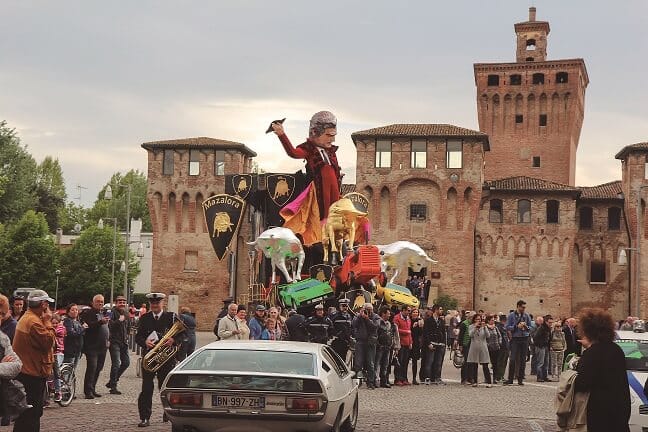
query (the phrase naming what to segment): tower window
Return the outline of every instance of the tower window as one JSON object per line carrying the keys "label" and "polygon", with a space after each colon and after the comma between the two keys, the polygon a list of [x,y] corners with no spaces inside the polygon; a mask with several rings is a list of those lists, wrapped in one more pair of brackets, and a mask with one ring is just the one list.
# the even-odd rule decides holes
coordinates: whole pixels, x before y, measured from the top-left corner
{"label": "tower window", "polygon": [[591,207],[581,207],[579,210],[579,229],[592,229],[593,225],[593,211]]}
{"label": "tower window", "polygon": [[546,223],[550,224],[551,223],[555,224],[559,223],[559,201],[555,200],[549,200],[546,204]]}
{"label": "tower window", "polygon": [[462,144],[463,144],[461,140],[447,140],[446,145],[446,168],[457,169],[462,168]]}
{"label": "tower window", "polygon": [[560,72],[556,73],[556,83],[568,83],[568,73],[566,72]]}
{"label": "tower window", "polygon": [[608,210],[608,230],[620,230],[621,213],[621,209],[618,207],[609,207]]}
{"label": "tower window", "polygon": [[543,73],[534,73],[532,77],[532,83],[536,85],[545,83],[545,77]]}
{"label": "tower window", "polygon": [[606,267],[605,262],[599,261],[591,261],[590,266],[590,283],[606,283]]}
{"label": "tower window", "polygon": [[526,60],[528,62],[533,62],[534,60],[534,58],[532,57],[527,57]]}
{"label": "tower window", "polygon": [[518,223],[531,223],[531,201],[524,199],[518,201],[517,218]]}
{"label": "tower window", "polygon": [[490,199],[489,220],[490,223],[503,223],[503,207],[502,200],[498,199]]}
{"label": "tower window", "polygon": [[225,153],[223,150],[216,150],[215,153],[215,175],[224,175],[225,173],[225,163],[224,159]]}
{"label": "tower window", "polygon": [[488,80],[487,82],[488,86],[498,86],[499,84],[499,75],[488,75]]}
{"label": "tower window", "polygon": [[410,220],[421,221],[422,221],[426,220],[427,206],[424,204],[411,204],[410,207],[410,215],[409,213]]}
{"label": "tower window", "polygon": [[540,114],[539,117],[539,126],[547,126],[547,115],[545,114]]}
{"label": "tower window", "polygon": [[528,39],[526,42],[526,50],[529,51],[534,51],[536,48],[536,40],[534,39]]}
{"label": "tower window", "polygon": [[523,115],[521,114],[516,114],[515,117],[515,123],[519,124],[522,123],[523,123]]}
{"label": "tower window", "polygon": [[172,150],[164,150],[163,169],[163,175],[173,175],[174,171],[174,151]]}
{"label": "tower window", "polygon": [[189,173],[190,176],[194,176],[199,175],[200,171],[200,151],[198,150],[190,150]]}
{"label": "tower window", "polygon": [[522,82],[521,75],[517,74],[516,74],[510,76],[509,81],[510,85],[521,85],[521,80]]}
{"label": "tower window", "polygon": [[541,159],[540,156],[534,156],[532,160],[532,167],[537,168],[538,168],[541,166],[540,163]]}
{"label": "tower window", "polygon": [[416,139],[411,141],[411,168],[426,168],[427,144],[427,140]]}
{"label": "tower window", "polygon": [[375,166],[378,168],[391,168],[391,160],[392,144],[391,140],[382,140],[378,139],[376,143]]}

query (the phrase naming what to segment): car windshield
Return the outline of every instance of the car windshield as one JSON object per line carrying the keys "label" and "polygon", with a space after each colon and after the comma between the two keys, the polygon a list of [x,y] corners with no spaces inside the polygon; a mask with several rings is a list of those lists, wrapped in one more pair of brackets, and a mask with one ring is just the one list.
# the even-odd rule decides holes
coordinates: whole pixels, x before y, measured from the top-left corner
{"label": "car windshield", "polygon": [[407,288],[399,285],[393,284],[389,284],[388,283],[387,288],[405,293],[409,295],[411,295],[411,291]]}
{"label": "car windshield", "polygon": [[625,355],[626,363],[626,370],[643,371],[648,371],[648,340],[645,341],[641,340],[617,340],[616,342],[622,349]]}
{"label": "car windshield", "polygon": [[315,375],[313,354],[309,353],[239,349],[205,349],[197,354],[181,367],[182,370],[223,371],[272,373],[296,375]]}

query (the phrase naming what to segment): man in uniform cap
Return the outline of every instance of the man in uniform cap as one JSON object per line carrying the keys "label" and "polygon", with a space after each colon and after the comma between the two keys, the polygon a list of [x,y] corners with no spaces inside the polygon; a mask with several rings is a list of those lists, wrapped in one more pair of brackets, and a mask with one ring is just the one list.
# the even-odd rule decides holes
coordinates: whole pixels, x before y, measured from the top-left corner
{"label": "man in uniform cap", "polygon": [[331,318],[333,325],[333,334],[335,337],[331,344],[332,349],[340,356],[342,360],[346,361],[348,351],[352,336],[351,325],[353,318],[352,314],[349,311],[349,300],[345,298],[339,299],[339,309]]}
{"label": "man in uniform cap", "polygon": [[305,325],[306,330],[307,330],[310,342],[326,344],[332,333],[333,325],[331,321],[324,313],[324,306],[320,303],[315,306],[314,314],[306,320]]}
{"label": "man in uniform cap", "polygon": [[[139,320],[137,333],[135,338],[137,344],[143,348],[143,356],[157,344],[158,340],[162,339],[164,336],[174,324],[175,314],[171,312],[165,312],[163,308],[166,295],[162,293],[151,293],[146,295],[150,305],[150,311],[143,315]],[[150,417],[152,413],[152,400],[154,385],[153,379],[157,376],[159,388],[169,372],[172,370],[176,363],[176,359],[172,358],[164,364],[155,372],[150,372],[142,368],[142,388],[138,398],[138,408],[141,421],[137,427],[145,427],[150,426]],[[166,345],[179,345],[180,337],[177,343],[174,338],[170,338],[166,341]]]}

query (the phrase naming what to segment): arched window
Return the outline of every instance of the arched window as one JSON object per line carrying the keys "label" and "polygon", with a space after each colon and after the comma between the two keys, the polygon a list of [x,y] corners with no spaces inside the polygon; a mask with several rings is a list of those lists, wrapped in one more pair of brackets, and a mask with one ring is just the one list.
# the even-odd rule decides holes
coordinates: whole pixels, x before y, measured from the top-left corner
{"label": "arched window", "polygon": [[568,83],[568,73],[566,72],[560,72],[556,73],[556,83]]}
{"label": "arched window", "polygon": [[524,199],[518,200],[517,218],[518,223],[531,223],[531,201]]}
{"label": "arched window", "polygon": [[608,210],[608,230],[620,230],[621,224],[621,209],[618,207],[609,207]]}
{"label": "arched window", "polygon": [[489,220],[490,223],[503,223],[503,205],[502,200],[498,199],[490,199]]}
{"label": "arched window", "polygon": [[549,200],[546,204],[546,223],[551,223],[555,224],[559,223],[559,201],[555,200]]}
{"label": "arched window", "polygon": [[579,210],[579,229],[592,229],[593,225],[593,209],[590,207],[581,207]]}
{"label": "arched window", "polygon": [[532,51],[536,49],[536,40],[534,39],[528,39],[526,42],[526,50],[528,51]]}
{"label": "arched window", "polygon": [[532,77],[532,83],[537,85],[542,84],[544,84],[545,80],[545,77],[543,73],[534,73]]}

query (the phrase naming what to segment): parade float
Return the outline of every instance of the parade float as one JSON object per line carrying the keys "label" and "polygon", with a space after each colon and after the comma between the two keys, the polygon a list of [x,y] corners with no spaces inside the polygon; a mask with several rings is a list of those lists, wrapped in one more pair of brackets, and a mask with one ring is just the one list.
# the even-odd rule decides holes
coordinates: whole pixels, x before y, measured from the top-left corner
{"label": "parade float", "polygon": [[[371,230],[368,198],[355,191],[340,197],[341,176],[336,154],[337,147],[332,144],[336,134],[336,120],[332,113],[323,111],[315,114],[311,120],[308,140],[294,148],[283,129],[284,119],[272,122],[267,131],[277,135],[288,157],[306,160],[306,174],[300,171],[293,174],[239,174],[226,177],[225,193],[208,198],[202,204],[209,233],[217,258],[222,261],[240,224],[246,205],[251,206],[263,216],[253,219],[255,239],[247,243],[250,248],[250,284],[247,300],[296,309],[302,313],[309,313],[316,304],[335,306],[340,298],[348,299],[354,310],[366,303],[399,307],[403,305],[418,307],[420,302],[407,288],[394,283],[400,272],[410,270],[417,273],[435,263],[418,245],[407,241],[399,241],[386,245],[371,244]],[[387,272],[394,272],[388,281]]]}

